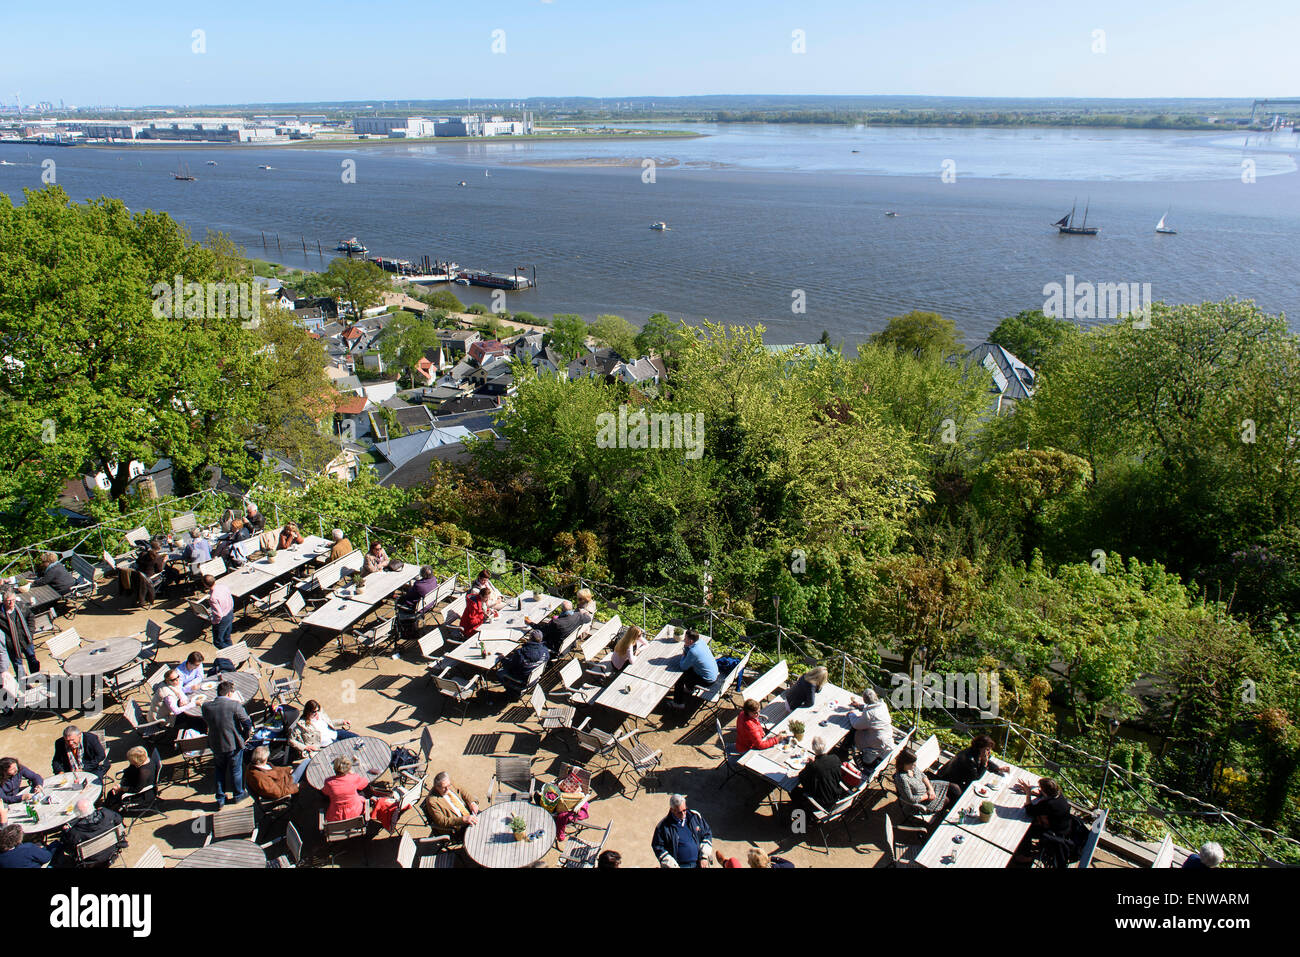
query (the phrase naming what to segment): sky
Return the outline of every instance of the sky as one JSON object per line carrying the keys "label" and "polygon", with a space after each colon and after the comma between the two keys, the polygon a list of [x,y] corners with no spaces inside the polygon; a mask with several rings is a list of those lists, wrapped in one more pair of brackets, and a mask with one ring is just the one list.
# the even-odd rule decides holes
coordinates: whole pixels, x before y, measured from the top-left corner
{"label": "sky", "polygon": [[0,65],[0,98],[12,101],[122,106],[474,98],[669,96],[703,94],[902,94],[1034,97],[1300,97],[1300,73],[1295,67],[1300,36],[1300,1],[1260,0],[1249,4],[1195,0],[1097,0],[1085,4],[1055,0],[931,0],[911,3],[835,0],[478,0],[474,3],[234,0],[219,3],[134,0],[128,4],[66,0],[43,4],[0,0],[0,32],[6,39]]}

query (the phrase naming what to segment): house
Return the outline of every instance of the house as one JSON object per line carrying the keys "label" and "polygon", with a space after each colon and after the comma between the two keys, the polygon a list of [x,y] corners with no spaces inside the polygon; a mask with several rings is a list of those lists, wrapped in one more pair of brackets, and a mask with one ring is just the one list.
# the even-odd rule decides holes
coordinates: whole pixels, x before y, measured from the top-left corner
{"label": "house", "polygon": [[335,429],[336,433],[354,441],[373,434],[372,421],[368,414],[374,407],[370,399],[363,395],[347,395],[339,398],[335,404]]}
{"label": "house", "polygon": [[435,426],[425,430],[407,435],[378,440],[374,445],[374,453],[384,459],[392,468],[397,469],[415,457],[434,448],[450,444],[457,444],[474,437],[474,433],[463,426],[454,425],[440,428]]}
{"label": "house", "polygon": [[433,405],[437,407],[443,403],[471,394],[472,388],[468,382],[462,382],[455,385],[447,385],[439,384],[423,388],[421,392],[422,401]]}
{"label": "house", "polygon": [[[439,461],[462,464],[470,460],[470,452],[464,444],[457,442],[443,445],[430,449],[408,460],[382,477],[379,484],[399,488],[413,488],[427,483],[430,479],[431,466],[435,461]],[[495,439],[496,448],[505,446],[505,440]]]}
{"label": "house", "polygon": [[662,359],[646,357],[642,356],[634,362],[621,362],[613,368],[610,374],[613,378],[628,384],[650,384],[658,385],[664,381],[667,371]]}
{"label": "house", "polygon": [[539,373],[566,375],[568,360],[548,346],[533,358],[533,364]]}
{"label": "house", "polygon": [[523,333],[509,342],[511,352],[515,357],[531,364],[535,358],[543,352],[544,333]]}
{"label": "house", "polygon": [[470,372],[466,379],[475,387],[475,390],[479,392],[483,391],[488,382],[505,378],[508,385],[513,383],[510,362],[507,358],[498,357],[490,360]]}
{"label": "house", "polygon": [[450,358],[465,354],[468,349],[469,345],[479,340],[481,336],[477,330],[440,330],[438,336],[441,346]]}
{"label": "house", "polygon": [[444,402],[436,409],[436,419],[442,419],[448,416],[469,413],[479,413],[490,410],[495,410],[500,407],[500,399],[491,396],[475,394],[477,395],[464,395]]}
{"label": "house", "polygon": [[568,379],[572,380],[585,377],[603,378],[611,373],[615,367],[624,361],[611,349],[607,347],[601,347],[567,363],[565,368]]}
{"label": "house", "polygon": [[389,398],[396,396],[398,389],[398,380],[393,380],[368,382],[361,385],[361,390],[365,397],[374,403],[379,403]]}
{"label": "house", "polygon": [[485,364],[488,360],[506,355],[508,350],[505,344],[497,340],[484,340],[480,339],[470,343],[467,348],[467,354],[470,359],[480,364]]}
{"label": "house", "polygon": [[400,427],[402,434],[421,431],[430,428],[433,423],[433,416],[425,405],[411,404],[397,396],[393,396],[379,402],[380,407],[390,410],[393,419]]}
{"label": "house", "polygon": [[1004,348],[986,342],[969,351],[963,360],[966,365],[978,364],[991,373],[993,381],[990,391],[995,415],[1012,411],[1019,400],[1032,397],[1036,387],[1036,376],[1033,370]]}
{"label": "house", "polygon": [[362,394],[363,387],[359,379],[354,374],[348,374],[335,380],[333,384],[336,389],[341,393],[351,393],[359,395]]}

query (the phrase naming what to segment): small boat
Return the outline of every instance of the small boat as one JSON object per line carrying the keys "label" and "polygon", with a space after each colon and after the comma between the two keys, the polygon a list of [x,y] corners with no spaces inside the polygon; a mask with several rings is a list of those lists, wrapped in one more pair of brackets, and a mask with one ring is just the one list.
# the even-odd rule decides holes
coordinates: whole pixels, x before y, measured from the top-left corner
{"label": "small boat", "polygon": [[1166,225],[1168,216],[1168,210],[1160,219],[1156,226],[1155,230],[1157,234],[1174,235],[1178,234],[1176,230]]}
{"label": "small boat", "polygon": [[190,173],[187,163],[182,163],[177,170],[173,174],[174,179],[180,181],[195,181],[196,177]]}
{"label": "small boat", "polygon": [[206,165],[211,166],[216,166],[218,165],[217,161],[212,160],[208,160]]}
{"label": "small boat", "polygon": [[854,149],[850,152],[855,154],[860,152],[859,150],[855,149]]}
{"label": "small boat", "polygon": [[897,218],[899,215],[899,213],[891,210],[886,212],[885,216],[889,218]]}
{"label": "small boat", "polygon": [[1060,234],[1065,235],[1081,235],[1094,236],[1098,234],[1100,228],[1095,226],[1091,227],[1087,226],[1087,219],[1089,204],[1086,203],[1084,216],[1081,225],[1074,225],[1077,203],[1070,212],[1051,225],[1057,226]]}
{"label": "small boat", "polygon": [[490,176],[490,174],[489,170],[485,169],[484,173],[486,178]]}
{"label": "small boat", "polygon": [[458,184],[459,187],[465,187],[467,186],[467,182],[463,180],[461,180]]}
{"label": "small boat", "polygon": [[259,165],[258,169],[267,170],[271,170],[275,168],[273,166],[267,165]]}
{"label": "small boat", "polygon": [[13,166],[18,165],[5,160],[0,160],[0,166]]}
{"label": "small boat", "polygon": [[667,231],[669,228],[665,222],[660,221],[655,223],[651,224],[650,229],[658,231]]}
{"label": "small boat", "polygon": [[367,252],[367,249],[355,236],[339,243],[336,247],[336,251],[345,252],[349,254],[363,254]]}

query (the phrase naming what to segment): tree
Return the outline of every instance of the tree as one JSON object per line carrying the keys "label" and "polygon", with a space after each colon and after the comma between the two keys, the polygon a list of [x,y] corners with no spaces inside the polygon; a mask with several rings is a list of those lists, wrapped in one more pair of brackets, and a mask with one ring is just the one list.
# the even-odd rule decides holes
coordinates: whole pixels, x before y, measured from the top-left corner
{"label": "tree", "polygon": [[291,313],[279,309],[268,309],[255,332],[262,346],[258,351],[267,361],[269,371],[258,414],[249,421],[246,436],[260,448],[276,451],[309,472],[319,471],[338,454],[338,446],[321,432],[321,425],[333,412],[336,393],[325,376],[327,360],[323,341],[313,338]]}
{"label": "tree", "polygon": [[956,637],[979,604],[978,569],[964,557],[940,563],[930,563],[920,556],[903,554],[884,557],[873,570],[876,581],[867,605],[866,614],[873,631],[902,656],[903,671],[910,674],[914,666],[934,670],[950,653]]}
{"label": "tree", "polygon": [[611,314],[598,315],[589,330],[592,337],[610,348],[621,358],[627,361],[635,360],[640,354],[636,349],[637,330],[631,323],[619,316]]}
{"label": "tree", "polygon": [[389,275],[374,264],[364,260],[338,258],[331,262],[322,278],[324,284],[339,300],[350,304],[350,315],[359,319],[366,310],[381,303],[384,295],[393,288]]}
{"label": "tree", "polygon": [[1083,491],[1093,474],[1087,460],[1055,449],[1015,449],[997,456],[987,463],[976,473],[971,494],[971,502],[988,517],[1032,547],[1041,541],[1052,523]]}
{"label": "tree", "polygon": [[870,336],[873,343],[892,347],[899,351],[918,357],[933,353],[945,358],[961,351],[955,322],[945,319],[937,313],[915,310],[902,316],[890,318],[883,330]]}
{"label": "tree", "polygon": [[684,323],[672,320],[666,313],[656,312],[651,315],[635,338],[633,348],[638,355],[656,354],[670,358],[682,344]]}
{"label": "tree", "polygon": [[385,363],[397,366],[400,371],[409,371],[413,389],[416,384],[416,365],[439,345],[438,329],[435,324],[410,313],[402,312],[384,330],[379,341],[380,354]]}
{"label": "tree", "polygon": [[553,349],[567,359],[573,359],[585,354],[585,343],[588,332],[587,324],[580,316],[572,314],[555,314],[553,323],[544,340],[544,345]]}
{"label": "tree", "polygon": [[439,289],[424,297],[424,301],[437,308],[452,312],[465,312],[465,306],[451,289]]}
{"label": "tree", "polygon": [[1044,358],[1077,332],[1078,328],[1070,321],[1046,316],[1041,310],[1024,310],[1014,316],[1003,318],[988,339],[990,343],[1000,346],[1037,371]]}

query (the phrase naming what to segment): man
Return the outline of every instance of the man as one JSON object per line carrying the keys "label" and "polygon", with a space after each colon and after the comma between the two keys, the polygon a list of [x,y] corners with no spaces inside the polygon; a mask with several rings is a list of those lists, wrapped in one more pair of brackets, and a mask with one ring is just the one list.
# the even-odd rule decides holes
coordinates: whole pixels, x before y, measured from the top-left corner
{"label": "man", "polygon": [[225,805],[228,781],[236,803],[248,796],[244,786],[242,757],[247,737],[252,731],[252,723],[243,706],[233,699],[234,684],[224,679],[218,686],[216,699],[203,705],[202,716],[207,725],[211,749],[213,753],[216,782],[216,799],[218,810]]}
{"label": "man", "polygon": [[272,766],[269,760],[270,752],[268,747],[261,745],[253,749],[248,773],[247,784],[249,793],[265,800],[277,800],[298,794],[300,784],[293,778],[293,769],[288,766]]}
{"label": "man", "polygon": [[1059,785],[1052,778],[1040,778],[1037,787],[1028,786],[1028,782],[1015,786],[1025,793],[1025,811],[1032,824],[1023,836],[1011,861],[1012,866],[1026,867],[1031,865],[1043,834],[1048,833],[1065,838],[1070,835],[1072,814],[1069,802],[1064,796]]}
{"label": "man", "polygon": [[[61,842],[52,862],[52,867],[73,867],[77,865],[76,850],[77,846],[93,838],[110,831],[122,824],[122,817],[117,812],[107,808],[96,809],[90,798],[82,797],[77,802],[75,808],[78,817],[65,828]],[[116,844],[87,859],[82,865],[93,867],[107,866],[119,855],[122,845]]]}
{"label": "man", "polygon": [[185,662],[179,665],[175,669],[181,677],[181,688],[185,695],[189,696],[197,692],[205,676],[204,667],[205,657],[201,652],[195,651],[188,656]]}
{"label": "man", "polygon": [[565,640],[575,631],[591,620],[589,615],[575,609],[572,601],[564,600],[561,605],[557,615],[540,623],[536,628],[543,633],[543,639],[552,656],[557,655]]}
{"label": "man", "polygon": [[24,832],[21,824],[9,824],[0,828],[0,869],[40,868],[51,860],[52,852],[37,843],[24,843]]}
{"label": "man", "polygon": [[234,598],[228,587],[218,582],[213,575],[205,575],[203,581],[209,596],[209,613],[213,628],[213,642],[218,651],[233,645],[232,639]]}
{"label": "man", "polygon": [[701,814],[688,808],[685,795],[674,794],[670,796],[670,811],[656,827],[652,841],[652,849],[661,866],[667,868],[691,868],[711,866],[713,855],[711,830]]}
{"label": "man", "polygon": [[869,687],[864,690],[862,698],[863,704],[862,710],[850,720],[854,733],[854,745],[858,753],[862,770],[866,772],[892,750],[894,743],[894,730],[887,704],[880,700],[874,689]]}
{"label": "man", "polygon": [[329,561],[332,562],[349,554],[353,551],[353,547],[349,540],[345,537],[341,529],[336,528],[332,530],[331,536],[334,543],[329,554]]}
{"label": "man", "polygon": [[256,506],[250,503],[246,510],[246,520],[245,525],[250,531],[250,535],[259,535],[265,530],[266,520],[264,516],[260,513]]}
{"label": "man", "polygon": [[675,687],[673,700],[670,705],[678,710],[684,709],[694,688],[709,686],[718,678],[718,671],[714,655],[705,643],[701,641],[697,631],[692,628],[687,630],[684,636],[684,651],[678,662],[683,672]]}
{"label": "man", "polygon": [[77,579],[60,563],[56,554],[52,552],[47,552],[42,555],[37,565],[38,577],[34,583],[36,585],[47,585],[55,590],[61,596],[66,596],[77,584]]}
{"label": "man", "polygon": [[23,800],[20,794],[25,782],[31,785],[33,791],[38,792],[42,789],[43,778],[23,765],[15,757],[0,758],[0,799],[6,804],[14,804]]}
{"label": "man", "polygon": [[192,539],[183,551],[183,559],[190,564],[200,564],[210,561],[212,557],[212,548],[208,530],[204,529],[199,536]]}
{"label": "man", "polygon": [[477,824],[478,804],[471,796],[453,784],[449,774],[443,770],[435,776],[431,789],[422,806],[428,823],[434,832],[449,834],[460,839],[467,828]]}
{"label": "man", "polygon": [[83,733],[74,725],[69,725],[55,744],[52,766],[53,773],[86,772],[102,780],[106,775],[111,763],[102,742],[98,736],[92,732]]}
{"label": "man", "polygon": [[815,757],[799,772],[797,785],[791,797],[796,802],[806,802],[810,797],[825,811],[830,811],[845,793],[841,783],[841,761],[836,755],[828,753],[826,738],[817,735],[812,742],[812,750]]}
{"label": "man", "polygon": [[[0,636],[3,640],[4,648],[13,666],[16,678],[39,672],[40,666],[35,653],[33,616],[27,603],[18,602],[14,587],[6,582],[0,589]],[[22,669],[25,660],[26,670]]]}
{"label": "man", "polygon": [[549,650],[543,641],[542,633],[534,628],[527,636],[525,641],[501,660],[499,672],[503,684],[509,693],[517,696],[527,687],[533,675],[537,674],[550,658]]}
{"label": "man", "polygon": [[1000,775],[1006,774],[1009,768],[999,764],[991,759],[994,742],[992,738],[986,734],[980,734],[974,737],[971,747],[957,754],[934,776],[936,780],[949,781],[959,794],[989,770]]}
{"label": "man", "polygon": [[1182,867],[1188,869],[1197,869],[1216,868],[1223,862],[1225,855],[1221,846],[1215,842],[1208,842],[1200,846],[1197,852],[1188,856]]}

